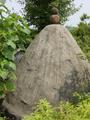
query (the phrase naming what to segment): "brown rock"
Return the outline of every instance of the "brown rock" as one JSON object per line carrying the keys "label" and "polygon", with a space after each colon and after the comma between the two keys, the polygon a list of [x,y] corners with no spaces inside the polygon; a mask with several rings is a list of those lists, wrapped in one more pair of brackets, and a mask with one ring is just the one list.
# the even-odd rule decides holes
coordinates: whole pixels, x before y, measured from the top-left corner
{"label": "brown rock", "polygon": [[50,23],[53,24],[59,24],[60,23],[59,10],[55,7],[54,6],[51,10]]}
{"label": "brown rock", "polygon": [[51,10],[51,13],[52,15],[59,14],[59,10],[55,7],[54,6]]}
{"label": "brown rock", "polygon": [[50,23],[53,24],[59,24],[60,19],[58,15],[51,15],[50,18]]}

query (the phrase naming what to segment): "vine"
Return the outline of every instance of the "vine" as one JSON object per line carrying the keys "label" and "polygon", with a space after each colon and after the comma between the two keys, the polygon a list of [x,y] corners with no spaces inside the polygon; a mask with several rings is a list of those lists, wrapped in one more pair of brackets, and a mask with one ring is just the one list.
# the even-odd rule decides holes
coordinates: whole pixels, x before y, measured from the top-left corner
{"label": "vine", "polygon": [[28,24],[26,20],[20,16],[14,13],[11,14],[7,7],[1,4],[0,5],[0,29],[1,27],[0,32],[0,98],[4,97],[7,93],[12,91],[15,90],[15,85],[14,87],[13,80],[17,79],[16,78],[16,73],[15,75],[16,70],[15,59],[15,55],[19,49],[20,50],[25,51],[25,50],[28,46],[30,43],[30,35],[31,31]]}

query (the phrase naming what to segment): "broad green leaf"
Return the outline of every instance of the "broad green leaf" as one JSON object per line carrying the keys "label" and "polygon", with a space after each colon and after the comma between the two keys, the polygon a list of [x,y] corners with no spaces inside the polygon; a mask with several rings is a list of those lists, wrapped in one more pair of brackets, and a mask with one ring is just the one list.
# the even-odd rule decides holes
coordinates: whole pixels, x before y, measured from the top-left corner
{"label": "broad green leaf", "polygon": [[17,43],[19,44],[17,45],[19,49],[21,49],[25,50],[25,48],[24,44],[21,43]]}
{"label": "broad green leaf", "polygon": [[0,64],[2,69],[7,67],[9,62],[9,61],[5,59],[1,61]]}
{"label": "broad green leaf", "polygon": [[5,82],[5,86],[7,90],[7,91],[11,91],[15,90],[15,87],[12,81],[9,80]]}
{"label": "broad green leaf", "polygon": [[16,71],[16,66],[13,62],[9,62],[9,66],[12,70]]}
{"label": "broad green leaf", "polygon": [[16,34],[14,37],[14,41],[18,41],[19,39],[19,38]]}
{"label": "broad green leaf", "polygon": [[4,56],[4,57],[9,59],[10,60],[14,60],[14,51],[11,47],[7,46],[3,48],[2,53]]}
{"label": "broad green leaf", "polygon": [[8,74],[8,71],[5,69],[0,69],[0,76],[3,80],[7,78]]}
{"label": "broad green leaf", "polygon": [[16,46],[14,42],[10,41],[9,42],[8,40],[7,45],[13,47],[11,48],[16,49]]}
{"label": "broad green leaf", "polygon": [[8,77],[9,80],[16,80],[16,74],[13,72],[11,72]]}
{"label": "broad green leaf", "polygon": [[26,34],[30,34],[30,30],[26,28],[23,28],[21,29],[23,33],[24,32]]}

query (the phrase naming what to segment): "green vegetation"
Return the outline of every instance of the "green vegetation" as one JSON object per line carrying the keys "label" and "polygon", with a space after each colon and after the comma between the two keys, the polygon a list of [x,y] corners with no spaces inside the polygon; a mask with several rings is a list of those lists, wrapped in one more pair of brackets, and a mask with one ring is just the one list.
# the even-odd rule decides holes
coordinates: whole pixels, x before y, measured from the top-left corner
{"label": "green vegetation", "polygon": [[25,117],[23,120],[90,120],[90,94],[89,96],[87,95],[88,96],[80,100],[77,104],[73,104],[69,102],[61,102],[59,106],[60,107],[57,107],[55,108],[50,105],[47,101],[48,100],[40,100],[39,104],[37,106],[35,111],[30,115]]}
{"label": "green vegetation", "polygon": [[81,18],[81,22],[79,23],[78,27],[75,27],[71,29],[70,30],[72,34],[77,41],[77,42],[81,48],[83,52],[84,52],[86,56],[89,60],[90,62],[90,23],[85,22],[87,21],[87,18],[89,21],[90,17],[89,15],[88,17],[85,13]]}
{"label": "green vegetation", "polygon": [[0,117],[0,120],[4,120],[4,118],[2,117]]}
{"label": "green vegetation", "polygon": [[[33,39],[36,33],[37,35],[37,30],[33,32],[29,27],[29,26],[26,20],[20,16],[16,14],[15,13],[11,14],[7,7],[1,4],[0,5],[0,98],[4,97],[8,92],[11,92],[16,89],[12,81],[16,79],[15,71],[16,73],[15,56],[18,51],[25,51],[28,46],[30,44],[32,37]],[[47,100],[40,100],[40,101],[37,106],[35,111],[28,116],[22,119],[25,120],[90,120],[90,95],[88,94],[83,95],[85,96],[79,96],[81,95],[75,93],[73,97],[74,98],[72,102],[60,102],[60,104],[58,107],[54,107],[47,102]],[[25,0],[26,4],[25,8],[26,14],[26,19],[27,17],[29,23],[36,26],[37,27],[39,31],[40,30],[49,23],[49,19],[50,11],[53,6],[56,6],[59,10],[61,23],[64,23],[69,15],[73,14],[76,10],[73,3],[74,0],[43,0],[43,3],[42,0]],[[90,19],[90,17],[85,14],[81,17],[81,21],[78,27],[74,27],[70,29],[71,32],[77,41],[83,51],[89,60],[90,60],[90,23],[85,22]],[[0,120],[4,120],[5,118],[0,117]]]}
{"label": "green vegetation", "polygon": [[30,42],[30,33],[31,31],[27,23],[23,18],[18,15],[14,14],[16,13],[10,14],[9,10],[4,6],[5,5],[0,4],[0,97],[4,97],[4,95],[5,95],[9,92],[13,91],[15,88],[14,83],[13,85],[13,80],[17,79],[16,78],[15,71],[16,73],[16,66],[14,62],[16,52],[21,50],[25,51],[25,50],[29,44]]}
{"label": "green vegetation", "polygon": [[[26,18],[31,25],[34,25],[40,30],[47,25],[51,23],[49,23],[49,18],[51,10],[52,7],[54,6],[58,8],[59,9],[60,19],[60,23],[63,23],[67,20],[68,16],[69,16],[75,12],[76,12],[77,9],[75,8],[74,4],[74,0],[25,0],[25,8]],[[20,1],[22,2],[23,1],[19,0]]]}

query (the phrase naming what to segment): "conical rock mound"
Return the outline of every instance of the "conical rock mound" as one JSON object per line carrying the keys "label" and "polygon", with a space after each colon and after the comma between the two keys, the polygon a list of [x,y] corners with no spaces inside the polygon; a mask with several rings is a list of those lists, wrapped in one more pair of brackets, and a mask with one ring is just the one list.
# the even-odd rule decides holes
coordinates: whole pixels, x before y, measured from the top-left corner
{"label": "conical rock mound", "polygon": [[46,98],[50,103],[55,104],[53,105],[58,104],[61,99],[69,99],[73,91],[79,90],[80,86],[85,86],[89,79],[90,75],[89,70],[89,66],[88,62],[85,58],[81,50],[67,29],[60,25],[49,25],[44,28],[37,36],[32,42],[31,44],[26,51],[26,52],[20,63],[17,66],[17,79],[15,83],[16,85],[16,91],[13,93],[8,95],[5,101],[4,100],[4,105],[9,111],[11,113],[17,116],[21,116],[21,117],[26,114],[28,114],[34,109],[32,109],[39,99]]}

